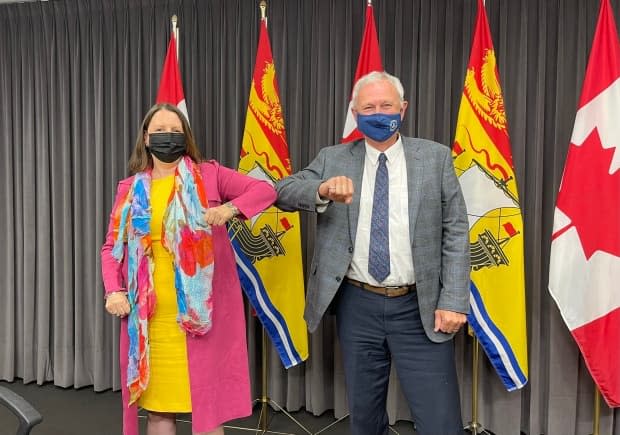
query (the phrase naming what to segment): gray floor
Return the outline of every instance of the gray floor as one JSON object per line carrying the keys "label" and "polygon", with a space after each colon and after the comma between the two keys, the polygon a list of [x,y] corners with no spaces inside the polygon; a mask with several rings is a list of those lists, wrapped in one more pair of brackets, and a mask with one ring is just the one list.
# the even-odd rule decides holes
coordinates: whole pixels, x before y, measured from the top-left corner
{"label": "gray floor", "polygon": [[[8,388],[19,394],[31,403],[43,416],[44,421],[33,429],[31,435],[106,435],[121,434],[120,392],[108,391],[96,393],[90,387],[79,389],[65,389],[48,384],[41,386],[34,384],[25,385],[20,381],[9,383],[0,381],[0,385]],[[315,416],[303,410],[291,414],[309,431],[305,432],[282,413],[269,412],[268,429],[267,434],[281,434],[302,435],[306,434],[337,435],[349,435],[348,424],[346,419],[323,431],[322,429],[335,422],[333,413],[329,411],[320,416]],[[226,435],[236,435],[262,433],[256,430],[261,405],[256,405],[253,416],[228,423],[225,431]],[[7,410],[0,406],[0,435],[14,435],[17,428],[17,419]],[[416,434],[411,423],[402,421],[393,426],[390,435],[411,435]],[[181,416],[177,429],[177,435],[192,435],[188,416]],[[143,434],[145,420],[141,417],[140,422]]]}

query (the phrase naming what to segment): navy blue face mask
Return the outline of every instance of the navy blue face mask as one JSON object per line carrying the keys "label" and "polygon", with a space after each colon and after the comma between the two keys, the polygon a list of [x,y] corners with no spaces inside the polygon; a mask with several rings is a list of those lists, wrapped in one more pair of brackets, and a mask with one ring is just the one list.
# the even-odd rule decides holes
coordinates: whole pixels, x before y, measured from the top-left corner
{"label": "navy blue face mask", "polygon": [[167,133],[163,132],[149,134],[149,144],[147,148],[154,156],[162,162],[171,163],[175,161],[185,153],[186,149],[185,134],[178,132],[173,132]]}
{"label": "navy blue face mask", "polygon": [[390,114],[377,113],[368,115],[364,115],[357,113],[357,126],[360,132],[369,138],[377,142],[383,142],[390,138],[393,134],[399,130],[401,126],[401,117],[400,113]]}

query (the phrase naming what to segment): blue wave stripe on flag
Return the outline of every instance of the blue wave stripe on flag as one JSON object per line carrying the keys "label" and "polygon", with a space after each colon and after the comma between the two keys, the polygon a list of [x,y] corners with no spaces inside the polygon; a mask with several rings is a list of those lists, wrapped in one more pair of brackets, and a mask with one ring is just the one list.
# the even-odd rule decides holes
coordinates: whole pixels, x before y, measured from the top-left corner
{"label": "blue wave stripe on flag", "polygon": [[234,249],[238,272],[242,288],[274,345],[285,368],[289,368],[299,364],[303,361],[296,349],[290,335],[288,327],[283,317],[277,308],[273,305],[267,292],[257,271],[242,251],[238,241],[235,239],[231,240]]}
{"label": "blue wave stripe on flag", "polygon": [[468,321],[492,364],[495,368],[506,388],[510,391],[520,388],[528,381],[524,374],[519,365],[512,349],[505,337],[489,316],[484,305],[482,298],[477,288],[473,282],[470,282],[470,301],[471,311],[468,315]]}

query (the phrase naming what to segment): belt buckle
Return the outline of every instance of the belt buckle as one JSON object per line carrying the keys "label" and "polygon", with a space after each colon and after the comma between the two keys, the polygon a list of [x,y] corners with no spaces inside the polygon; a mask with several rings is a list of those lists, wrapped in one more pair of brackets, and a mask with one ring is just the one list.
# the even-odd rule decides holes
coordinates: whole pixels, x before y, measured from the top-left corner
{"label": "belt buckle", "polygon": [[385,286],[385,295],[386,297],[390,297],[389,292],[389,290],[395,290],[401,288],[401,286]]}

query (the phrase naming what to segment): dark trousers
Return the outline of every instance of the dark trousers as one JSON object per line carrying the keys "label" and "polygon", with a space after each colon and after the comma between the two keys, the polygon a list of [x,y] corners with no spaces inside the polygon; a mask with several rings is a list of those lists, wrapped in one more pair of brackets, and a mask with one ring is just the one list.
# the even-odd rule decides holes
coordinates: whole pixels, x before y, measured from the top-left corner
{"label": "dark trousers", "polygon": [[419,435],[454,435],[463,433],[458,385],[454,357],[453,340],[438,344],[429,340],[424,331],[419,313],[417,294],[413,292],[403,296],[390,298],[364,290],[345,282],[340,289],[335,309],[338,333],[342,352],[350,417],[351,433],[355,435],[388,435],[388,419],[386,409],[386,400],[391,362],[394,361],[402,389],[407,399]]}

